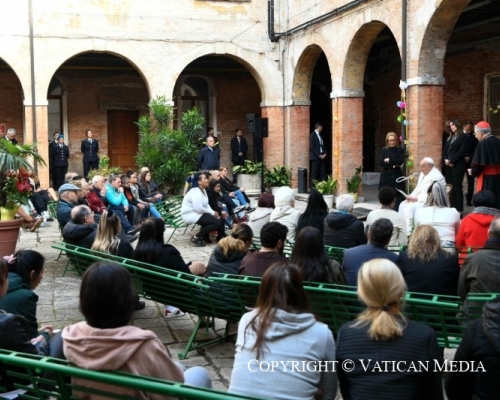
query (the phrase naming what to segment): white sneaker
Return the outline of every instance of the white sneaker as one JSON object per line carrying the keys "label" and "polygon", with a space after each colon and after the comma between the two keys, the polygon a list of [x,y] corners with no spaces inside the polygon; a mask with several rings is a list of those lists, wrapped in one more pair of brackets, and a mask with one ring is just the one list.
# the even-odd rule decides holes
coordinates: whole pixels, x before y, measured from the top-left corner
{"label": "white sneaker", "polygon": [[168,305],[165,305],[165,316],[168,318],[176,317],[185,315],[186,314],[176,307]]}
{"label": "white sneaker", "polygon": [[43,221],[40,225],[40,227],[46,227],[51,225],[49,223],[45,221],[45,220],[44,218],[44,223]]}

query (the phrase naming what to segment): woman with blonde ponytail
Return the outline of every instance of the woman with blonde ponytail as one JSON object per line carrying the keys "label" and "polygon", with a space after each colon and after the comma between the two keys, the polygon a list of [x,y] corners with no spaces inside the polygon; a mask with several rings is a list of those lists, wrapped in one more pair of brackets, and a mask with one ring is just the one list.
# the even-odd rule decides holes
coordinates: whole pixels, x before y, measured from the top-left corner
{"label": "woman with blonde ponytail", "polygon": [[337,369],[342,396],[346,399],[443,399],[441,375],[435,365],[441,365],[441,355],[433,328],[406,319],[402,312],[402,300],[406,288],[404,279],[396,264],[386,259],[375,259],[363,264],[358,273],[358,296],[367,307],[356,320],[342,326],[337,337],[337,357],[338,365],[347,367]]}
{"label": "woman with blonde ponytail", "polygon": [[214,248],[207,265],[206,277],[212,275],[214,272],[228,274],[237,274],[242,260],[245,256],[252,243],[253,237],[252,229],[247,224],[237,224],[231,229],[231,234],[219,241],[217,246]]}

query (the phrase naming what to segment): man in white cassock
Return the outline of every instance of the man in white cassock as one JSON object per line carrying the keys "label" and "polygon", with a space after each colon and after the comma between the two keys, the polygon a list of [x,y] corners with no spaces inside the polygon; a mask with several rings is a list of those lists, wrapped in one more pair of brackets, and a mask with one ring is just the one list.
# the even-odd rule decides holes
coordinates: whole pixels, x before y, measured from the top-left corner
{"label": "man in white cassock", "polygon": [[412,223],[417,209],[423,207],[427,199],[429,187],[435,182],[439,182],[445,186],[447,185],[444,177],[439,170],[435,167],[433,159],[429,157],[426,157],[421,160],[420,165],[421,173],[420,173],[417,185],[413,191],[408,195],[406,195],[406,200],[401,203],[398,212],[404,216],[407,224],[407,231],[409,235],[413,230]]}

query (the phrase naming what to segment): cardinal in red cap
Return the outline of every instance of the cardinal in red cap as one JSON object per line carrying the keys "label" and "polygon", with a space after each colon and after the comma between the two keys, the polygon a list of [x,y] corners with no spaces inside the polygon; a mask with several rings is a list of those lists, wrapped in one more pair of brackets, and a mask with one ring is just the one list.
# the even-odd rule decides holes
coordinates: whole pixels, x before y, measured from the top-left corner
{"label": "cardinal in red cap", "polygon": [[481,121],[475,125],[475,135],[479,142],[476,148],[471,165],[470,174],[477,177],[476,191],[488,190],[494,193],[496,197],[496,208],[500,210],[500,139],[493,135],[489,122]]}

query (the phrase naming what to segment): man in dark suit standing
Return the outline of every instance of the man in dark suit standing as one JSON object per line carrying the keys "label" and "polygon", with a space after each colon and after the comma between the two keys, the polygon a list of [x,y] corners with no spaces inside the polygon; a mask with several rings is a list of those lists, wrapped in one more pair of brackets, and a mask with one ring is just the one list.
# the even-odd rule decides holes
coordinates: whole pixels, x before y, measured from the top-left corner
{"label": "man in dark suit standing", "polygon": [[54,140],[49,142],[48,148],[49,160],[49,178],[53,183],[53,164],[54,160],[52,158],[53,151],[52,148],[53,148],[59,144],[58,140],[59,134],[59,132],[55,131],[53,135]]}
{"label": "man in dark suit standing", "polygon": [[314,187],[314,180],[320,181],[324,181],[326,178],[326,166],[325,162],[326,156],[326,150],[324,141],[321,135],[321,132],[323,127],[321,123],[317,122],[315,125],[315,130],[311,133],[310,138],[310,150],[311,172],[311,187]]}
{"label": "man in dark suit standing", "polygon": [[64,183],[65,175],[68,170],[68,160],[70,156],[68,146],[64,144],[64,135],[60,134],[58,137],[58,144],[51,147],[51,152],[50,157],[53,161],[53,186],[54,190],[58,190],[60,186]]}
{"label": "man in dark suit standing", "polygon": [[98,141],[92,138],[93,134],[89,128],[86,132],[87,139],[83,140],[81,144],[81,152],[84,154],[83,159],[84,172],[82,176],[87,177],[88,173],[91,169],[98,169],[99,165],[99,158],[98,154],[99,148]]}
{"label": "man in dark suit standing", "polygon": [[[235,166],[239,165],[243,165],[247,155],[248,147],[246,139],[242,137],[242,130],[238,128],[235,131],[235,137],[231,139],[231,143],[232,161]],[[237,174],[233,172],[233,183],[236,183]]]}

